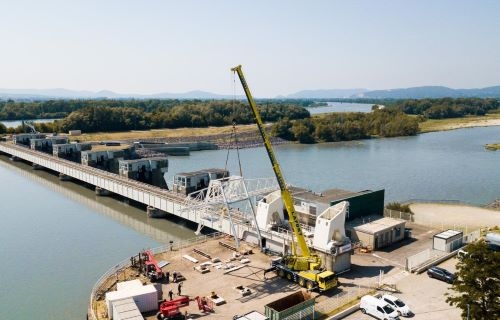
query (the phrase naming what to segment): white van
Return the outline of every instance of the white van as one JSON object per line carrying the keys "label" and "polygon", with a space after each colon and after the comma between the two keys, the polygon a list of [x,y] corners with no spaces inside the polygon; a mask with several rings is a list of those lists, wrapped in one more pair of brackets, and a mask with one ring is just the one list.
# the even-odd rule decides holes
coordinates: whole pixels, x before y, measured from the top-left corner
{"label": "white van", "polygon": [[365,314],[369,314],[381,320],[397,320],[399,319],[397,311],[388,304],[388,303],[373,296],[366,295],[361,298],[360,306],[361,312]]}

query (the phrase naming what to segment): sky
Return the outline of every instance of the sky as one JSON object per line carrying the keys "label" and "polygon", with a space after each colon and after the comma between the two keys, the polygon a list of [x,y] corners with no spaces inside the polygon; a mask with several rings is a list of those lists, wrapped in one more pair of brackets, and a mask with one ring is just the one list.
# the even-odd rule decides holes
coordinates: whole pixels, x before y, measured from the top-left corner
{"label": "sky", "polygon": [[37,89],[60,88],[95,91],[106,90],[127,94],[178,93],[199,90],[220,94],[241,94],[240,84],[235,81],[229,68],[241,64],[252,93],[259,98],[290,94],[302,90],[364,88],[372,90],[432,85],[441,85],[453,88],[477,88],[500,85],[500,1],[423,0],[375,1],[295,1],[255,0],[249,1],[129,0],[0,0],[0,89]]}

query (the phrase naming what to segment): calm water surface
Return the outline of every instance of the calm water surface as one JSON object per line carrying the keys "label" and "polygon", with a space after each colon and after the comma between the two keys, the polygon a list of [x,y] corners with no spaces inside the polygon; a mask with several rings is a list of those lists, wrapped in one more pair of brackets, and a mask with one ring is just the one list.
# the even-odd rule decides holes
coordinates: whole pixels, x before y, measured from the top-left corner
{"label": "calm water surface", "polygon": [[97,279],[109,268],[135,254],[142,249],[154,247],[172,240],[184,239],[194,237],[193,232],[184,225],[170,224],[165,220],[149,220],[143,211],[106,197],[96,197],[93,191],[73,183],[61,182],[58,178],[43,171],[33,171],[29,165],[9,161],[5,156],[0,156],[1,199],[0,204],[0,252],[4,258],[0,266],[0,319],[84,319],[91,288]]}
{"label": "calm water surface", "polygon": [[[1,199],[0,204],[0,253],[4,258],[0,267],[0,319],[81,319],[85,317],[90,289],[101,274],[120,261],[127,259],[142,249],[193,237],[193,231],[183,223],[173,223],[166,220],[147,219],[145,212],[109,197],[96,197],[93,191],[70,182],[61,182],[54,176],[42,171],[35,171],[25,164],[10,161],[6,156],[0,156]],[[340,188],[355,191],[385,188],[386,202],[413,199],[457,199],[476,204],[488,203],[500,197],[500,152],[484,150],[485,143],[500,142],[500,127],[487,127],[424,134],[415,137],[368,140],[354,142],[311,145],[284,145],[274,148],[288,183],[318,191],[330,188]],[[215,167],[224,168],[227,159],[228,167],[233,174],[239,173],[236,151],[214,151],[194,152],[188,157],[169,157],[169,179],[177,172]],[[248,178],[273,176],[264,148],[240,150],[243,175]]]}
{"label": "calm water surface", "polygon": [[[329,188],[339,188],[353,191],[386,189],[386,202],[413,199],[460,200],[475,204],[486,204],[500,197],[500,152],[485,150],[484,144],[500,141],[500,126],[429,133],[413,137],[367,140],[350,142],[309,145],[298,145],[292,144],[275,147],[276,154],[286,181],[291,184],[308,188],[318,192]],[[195,170],[199,168],[224,167],[228,151],[219,150],[193,153],[188,157],[170,157],[170,177],[176,172]],[[273,173],[264,148],[239,150],[244,177],[272,177]],[[236,151],[229,151],[230,173],[239,173]],[[183,169],[178,171],[174,168]]]}
{"label": "calm water surface", "polygon": [[372,109],[373,104],[358,103],[351,103],[331,102],[327,102],[328,105],[319,107],[305,108],[312,114],[328,113],[345,112],[361,112],[366,113],[371,112],[371,107]]}
{"label": "calm water surface", "polygon": [[[4,124],[7,128],[15,128],[22,125],[22,121],[20,120],[6,120],[4,121],[0,121],[0,123]],[[32,121],[35,123],[47,123],[52,122],[55,120],[60,120],[58,119],[32,119],[27,121]]]}

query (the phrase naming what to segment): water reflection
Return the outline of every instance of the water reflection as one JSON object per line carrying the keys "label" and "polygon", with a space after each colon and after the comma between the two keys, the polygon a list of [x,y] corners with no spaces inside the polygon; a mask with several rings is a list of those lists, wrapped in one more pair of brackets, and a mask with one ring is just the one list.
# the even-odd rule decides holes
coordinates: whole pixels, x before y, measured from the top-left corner
{"label": "water reflection", "polygon": [[127,226],[142,234],[146,235],[161,243],[167,243],[172,240],[174,241],[194,237],[194,231],[188,227],[189,223],[175,219],[170,220],[162,219],[156,219],[148,218],[145,209],[136,208],[125,201],[114,197],[102,197],[96,196],[93,190],[72,182],[59,180],[57,176],[43,170],[33,170],[28,164],[10,161],[6,156],[0,156],[0,166],[13,171],[17,174],[28,179],[36,182],[49,190],[56,192],[66,197],[87,207],[95,212],[109,217],[123,225]]}

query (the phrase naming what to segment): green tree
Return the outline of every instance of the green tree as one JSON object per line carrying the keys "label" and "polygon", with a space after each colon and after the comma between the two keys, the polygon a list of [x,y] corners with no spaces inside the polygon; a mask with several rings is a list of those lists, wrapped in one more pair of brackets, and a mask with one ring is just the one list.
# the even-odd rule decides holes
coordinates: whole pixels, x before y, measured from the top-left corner
{"label": "green tree", "polygon": [[477,242],[467,245],[466,250],[469,254],[462,258],[457,265],[457,280],[452,284],[452,289],[456,294],[448,296],[446,300],[450,305],[454,305],[462,310],[462,317],[466,319],[468,313],[470,319],[500,319],[500,252],[489,249],[485,242],[482,240]]}
{"label": "green tree", "polygon": [[291,131],[292,124],[288,118],[283,119],[276,122],[272,129],[272,135],[275,136],[279,137],[286,140],[294,140],[295,137]]}
{"label": "green tree", "polygon": [[294,122],[292,126],[291,131],[294,135],[296,140],[300,143],[304,143],[306,144],[313,143],[315,142],[314,137],[312,133],[314,131],[314,127],[311,122],[306,121],[307,119],[306,120]]}

